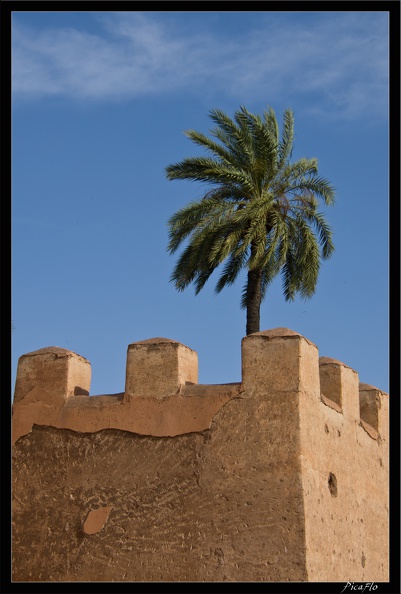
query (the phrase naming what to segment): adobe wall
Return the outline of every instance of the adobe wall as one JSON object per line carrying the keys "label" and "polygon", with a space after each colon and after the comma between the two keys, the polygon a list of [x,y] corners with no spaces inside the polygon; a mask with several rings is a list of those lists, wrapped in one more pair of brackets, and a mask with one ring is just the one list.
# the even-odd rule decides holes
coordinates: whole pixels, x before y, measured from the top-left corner
{"label": "adobe wall", "polygon": [[[337,567],[341,566],[345,574],[358,576],[355,580],[367,582],[388,580],[388,557],[389,553],[388,526],[388,396],[371,386],[359,384],[357,373],[340,362],[324,358],[320,363],[321,377],[329,373],[332,388],[337,392],[339,406],[333,406],[333,402],[323,397],[319,407],[320,393],[310,391],[301,395],[301,453],[306,522],[306,541],[309,579],[314,580],[335,581],[337,577]],[[376,417],[376,423],[369,415],[365,405],[369,398]],[[360,402],[364,418],[372,421],[372,427],[360,419]],[[326,532],[327,537],[322,539],[321,532]]]}
{"label": "adobe wall", "polygon": [[72,352],[53,347],[23,356],[19,362],[13,411],[13,581],[388,581],[388,440],[387,395],[369,386],[358,384],[357,373],[336,361],[319,360],[317,348],[305,338],[285,328],[255,334],[243,339],[242,383],[210,386],[197,385],[197,354],[180,343],[161,338],[128,345],[125,393],[118,395],[89,397],[90,363]]}
{"label": "adobe wall", "polygon": [[[388,535],[388,395],[374,387],[360,383],[356,372],[341,362],[325,357],[319,359],[317,347],[304,338],[297,339],[280,331],[280,336],[274,337],[275,331],[248,336],[245,347],[249,353],[258,353],[253,378],[256,397],[263,384],[263,376],[266,372],[271,379],[274,369],[279,377],[274,387],[269,383],[269,391],[276,398],[298,397],[299,407],[300,454],[305,523],[305,542],[307,574],[310,581],[387,581],[389,548]],[[296,373],[297,363],[299,371],[298,378]]]}

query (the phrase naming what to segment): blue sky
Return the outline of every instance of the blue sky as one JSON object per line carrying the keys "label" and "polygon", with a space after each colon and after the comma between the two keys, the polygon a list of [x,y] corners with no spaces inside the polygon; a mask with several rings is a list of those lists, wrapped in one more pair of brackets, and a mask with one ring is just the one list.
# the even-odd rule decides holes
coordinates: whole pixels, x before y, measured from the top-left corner
{"label": "blue sky", "polygon": [[14,11],[12,19],[12,74],[13,78],[12,143],[12,385],[19,355],[52,345],[74,350],[92,363],[92,395],[124,391],[127,344],[159,335],[180,341],[199,352],[199,383],[235,382],[241,380],[241,340],[245,333],[245,313],[240,307],[242,280],[215,296],[215,274],[197,297],[192,287],[179,294],[169,281],[177,256],[167,254],[168,217],[190,201],[202,197],[202,185],[166,181],[164,167],[201,151],[182,132],[191,128],[207,133],[212,124],[207,112],[217,107],[232,115],[241,104],[257,114],[271,105],[280,121],[284,109],[292,107],[295,117],[295,157],[318,157],[320,173],[336,187],[336,205],[324,211],[333,230],[336,250],[332,258],[323,263],[315,297],[307,301],[284,302],[280,277],[273,283],[261,308],[261,328],[289,327],[316,343],[320,355],[340,359],[359,373],[360,380],[388,391],[389,328],[388,313],[389,244],[388,135],[388,12],[357,11],[275,12],[264,11],[34,12]]}

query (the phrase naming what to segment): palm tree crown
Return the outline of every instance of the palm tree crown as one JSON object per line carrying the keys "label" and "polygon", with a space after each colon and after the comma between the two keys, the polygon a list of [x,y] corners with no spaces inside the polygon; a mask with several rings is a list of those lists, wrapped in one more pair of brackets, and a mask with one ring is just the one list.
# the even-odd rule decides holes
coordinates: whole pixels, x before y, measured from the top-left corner
{"label": "palm tree crown", "polygon": [[197,294],[217,267],[225,263],[215,289],[218,294],[225,286],[233,284],[242,269],[247,269],[247,279],[243,290],[241,306],[247,310],[247,334],[260,331],[260,305],[272,280],[281,272],[285,299],[292,301],[297,293],[306,298],[314,294],[318,278],[320,260],[328,258],[334,250],[331,230],[318,208],[320,198],[326,206],[334,204],[334,189],[326,180],[318,176],[317,160],[303,158],[291,163],[294,134],[294,119],[291,109],[284,112],[281,136],[274,111],[270,108],[263,112],[263,117],[251,114],[243,105],[230,119],[223,111],[216,109],[209,111],[215,126],[211,131],[212,138],[191,129],[185,133],[190,139],[207,150],[207,155],[189,158],[165,168],[168,180],[179,179],[204,182],[209,186],[202,199],[191,202],[169,218],[169,252],[174,253],[187,239],[187,244],[179,258],[170,279],[180,292],[193,282]]}

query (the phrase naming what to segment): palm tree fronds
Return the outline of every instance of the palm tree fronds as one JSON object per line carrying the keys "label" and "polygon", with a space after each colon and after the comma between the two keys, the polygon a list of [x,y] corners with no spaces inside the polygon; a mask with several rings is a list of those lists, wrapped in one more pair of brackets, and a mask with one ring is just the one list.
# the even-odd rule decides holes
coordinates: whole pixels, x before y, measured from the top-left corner
{"label": "palm tree fronds", "polygon": [[243,105],[231,118],[220,109],[212,109],[209,114],[214,125],[210,137],[193,129],[186,132],[188,138],[206,151],[206,155],[185,159],[166,168],[166,175],[169,180],[178,179],[205,183],[209,187],[200,200],[191,202],[171,216],[168,222],[168,250],[172,255],[181,246],[186,243],[171,276],[171,281],[180,292],[193,283],[197,294],[219,266],[223,267],[215,288],[216,293],[235,282],[241,270],[246,269],[248,273],[241,299],[241,307],[252,310],[253,321],[246,330],[254,331],[259,319],[257,312],[273,279],[281,273],[285,300],[293,300],[297,294],[304,298],[310,297],[316,290],[321,261],[331,256],[334,250],[332,231],[318,207],[321,201],[327,206],[334,204],[335,188],[324,178],[319,176],[317,158],[303,158],[291,163],[294,139],[294,116],[290,108],[284,112],[281,135],[274,110],[269,106],[261,116],[250,113]]}
{"label": "palm tree fronds", "polygon": [[231,254],[226,263],[223,269],[223,271],[216,285],[215,290],[216,294],[220,293],[224,287],[228,286],[233,284],[243,267],[246,256],[246,251],[239,254]]}
{"label": "palm tree fronds", "polygon": [[278,170],[281,171],[291,157],[293,148],[294,134],[294,119],[293,115],[292,110],[287,109],[284,114],[283,121],[283,125],[282,138],[278,148]]}

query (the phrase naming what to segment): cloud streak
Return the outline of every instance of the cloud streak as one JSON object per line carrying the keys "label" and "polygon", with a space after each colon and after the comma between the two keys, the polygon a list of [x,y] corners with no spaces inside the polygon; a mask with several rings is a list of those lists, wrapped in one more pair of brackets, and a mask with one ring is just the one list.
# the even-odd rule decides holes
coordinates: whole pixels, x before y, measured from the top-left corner
{"label": "cloud streak", "polygon": [[[229,30],[217,31],[216,27],[192,29],[190,35],[185,28],[185,13],[130,13],[93,13],[99,27],[88,31],[71,28],[30,28],[15,18],[13,26],[13,93],[15,98],[65,97],[69,99],[91,101],[130,100],[148,95],[185,92],[196,93],[206,89],[211,93],[225,94],[241,101],[262,93],[276,100],[284,96],[289,100],[298,95],[313,97],[313,102],[348,118],[368,115],[385,116],[387,112],[388,74],[388,32],[387,13],[352,13],[313,13],[311,18],[296,18],[296,13],[257,13],[261,17],[254,20],[253,28],[232,36]],[[207,13],[200,13],[200,19],[207,18]]]}

